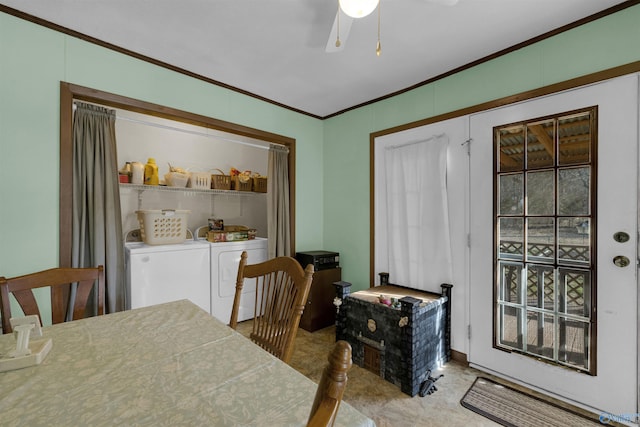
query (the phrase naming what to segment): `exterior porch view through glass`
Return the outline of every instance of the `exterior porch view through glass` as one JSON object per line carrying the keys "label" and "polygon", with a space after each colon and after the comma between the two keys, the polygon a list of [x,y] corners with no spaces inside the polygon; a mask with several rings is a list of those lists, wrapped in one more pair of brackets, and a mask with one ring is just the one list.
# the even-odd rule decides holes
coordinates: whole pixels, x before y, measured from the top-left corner
{"label": "exterior porch view through glass", "polygon": [[595,226],[595,170],[596,107],[528,121],[494,127],[495,167],[494,171],[495,203],[494,227],[496,239],[495,264],[495,286],[494,347],[519,352],[550,362],[595,374],[595,365],[591,363],[595,349],[595,271],[594,234]]}

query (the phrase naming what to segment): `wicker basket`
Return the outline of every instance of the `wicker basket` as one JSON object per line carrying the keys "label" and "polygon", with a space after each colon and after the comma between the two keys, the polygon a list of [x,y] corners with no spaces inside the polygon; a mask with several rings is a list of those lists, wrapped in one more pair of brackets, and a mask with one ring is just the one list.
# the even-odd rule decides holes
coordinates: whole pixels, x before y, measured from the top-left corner
{"label": "wicker basket", "polygon": [[183,243],[187,237],[187,217],[190,212],[189,210],[173,210],[167,209],[165,210],[140,210],[136,211],[137,216],[140,226],[140,234],[143,242],[150,245],[171,244]]}
{"label": "wicker basket", "polygon": [[251,179],[244,183],[240,181],[238,176],[233,176],[231,182],[232,184],[231,189],[237,191],[252,191],[253,184],[253,180]]}
{"label": "wicker basket", "polygon": [[261,177],[254,177],[252,178],[253,182],[253,190],[254,192],[265,193],[267,192],[267,178]]}
{"label": "wicker basket", "polygon": [[215,174],[211,175],[211,189],[230,190],[231,188],[231,178],[229,175],[225,175],[220,169],[215,169],[222,174]]}

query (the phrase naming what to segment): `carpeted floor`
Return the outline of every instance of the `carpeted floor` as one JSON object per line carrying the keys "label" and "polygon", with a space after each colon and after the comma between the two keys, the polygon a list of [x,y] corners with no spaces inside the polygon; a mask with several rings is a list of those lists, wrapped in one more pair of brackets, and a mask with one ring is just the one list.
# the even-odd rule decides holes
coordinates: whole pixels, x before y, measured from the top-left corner
{"label": "carpeted floor", "polygon": [[[478,376],[486,376],[486,374],[456,362],[449,362],[442,369],[433,372],[432,376],[445,375],[436,382],[438,391],[424,397],[416,396],[412,398],[401,392],[399,388],[368,371],[355,365],[351,369],[346,390],[343,399],[369,417],[373,419],[378,427],[486,427],[500,425],[462,406],[460,401]],[[299,328],[296,340],[291,366],[317,383],[327,362],[326,357],[335,343],[335,327],[329,327],[312,333]],[[250,321],[239,324],[238,331],[248,336],[251,326]]]}

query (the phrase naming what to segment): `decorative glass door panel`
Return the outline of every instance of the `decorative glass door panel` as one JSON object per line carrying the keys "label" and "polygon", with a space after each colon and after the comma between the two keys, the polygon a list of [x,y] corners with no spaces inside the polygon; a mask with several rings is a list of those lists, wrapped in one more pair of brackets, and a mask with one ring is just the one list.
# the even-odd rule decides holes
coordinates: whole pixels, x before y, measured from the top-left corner
{"label": "decorative glass door panel", "polygon": [[496,199],[494,221],[497,243],[495,253],[495,348],[518,352],[595,375],[595,365],[592,361],[595,350],[595,312],[593,308],[595,256],[593,239],[595,222],[593,194],[596,108],[582,110],[494,128]]}

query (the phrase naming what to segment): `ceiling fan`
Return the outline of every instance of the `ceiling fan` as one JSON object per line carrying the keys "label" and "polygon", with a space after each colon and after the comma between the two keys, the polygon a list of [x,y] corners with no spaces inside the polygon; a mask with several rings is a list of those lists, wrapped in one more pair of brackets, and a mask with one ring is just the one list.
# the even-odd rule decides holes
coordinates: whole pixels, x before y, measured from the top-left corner
{"label": "ceiling fan", "polygon": [[[338,9],[328,39],[325,49],[327,53],[339,52],[343,50],[349,35],[353,22],[357,19],[367,16],[377,8],[380,0],[338,0]],[[426,2],[449,6],[457,4],[459,0],[420,0]],[[380,23],[378,14],[378,40],[376,52],[379,57],[381,50],[379,36],[379,31]],[[383,0],[386,2],[391,0]]]}

